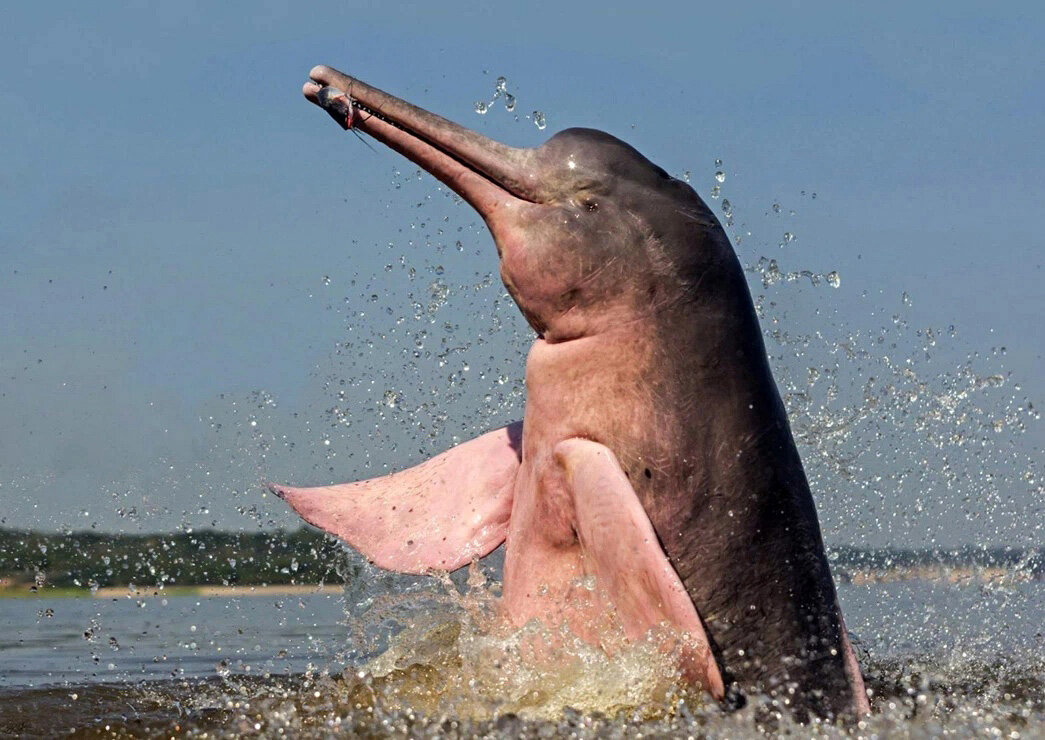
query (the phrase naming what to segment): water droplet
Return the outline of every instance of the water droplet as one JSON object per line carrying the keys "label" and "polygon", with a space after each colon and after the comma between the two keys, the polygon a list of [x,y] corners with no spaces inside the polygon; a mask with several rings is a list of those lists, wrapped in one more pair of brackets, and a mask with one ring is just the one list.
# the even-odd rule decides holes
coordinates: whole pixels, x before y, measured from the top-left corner
{"label": "water droplet", "polygon": [[540,111],[534,111],[532,114],[532,119],[536,127],[540,130],[544,130],[546,127],[546,121],[545,114]]}
{"label": "water droplet", "polygon": [[783,236],[783,243],[788,244],[794,241],[795,237],[792,232],[785,232]]}
{"label": "water droplet", "polygon": [[840,274],[836,271],[830,271],[825,277],[827,282],[832,288],[836,288],[840,287]]}
{"label": "water droplet", "polygon": [[477,114],[481,115],[485,115],[489,109],[489,105],[485,102],[481,101],[477,101],[474,106],[474,110]]}
{"label": "water droplet", "polygon": [[717,182],[722,183],[725,181],[726,177],[725,173],[720,170],[716,171],[714,177]]}
{"label": "water droplet", "polygon": [[727,199],[723,199],[721,204],[723,213],[728,217],[732,216],[733,211],[731,202]]}

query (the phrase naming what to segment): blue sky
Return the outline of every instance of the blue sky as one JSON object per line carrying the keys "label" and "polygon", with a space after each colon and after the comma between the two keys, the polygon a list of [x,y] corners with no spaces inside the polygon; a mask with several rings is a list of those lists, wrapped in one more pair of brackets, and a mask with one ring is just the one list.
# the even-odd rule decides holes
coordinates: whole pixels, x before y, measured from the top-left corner
{"label": "blue sky", "polygon": [[[708,202],[716,168],[724,171],[743,262],[775,257],[784,271],[839,272],[839,289],[788,282],[765,290],[768,320],[795,334],[831,335],[804,351],[778,351],[778,372],[801,377],[811,362],[831,362],[830,336],[857,334],[870,359],[850,361],[837,404],[860,405],[867,379],[887,364],[911,358],[930,395],[950,395],[966,362],[981,376],[1003,375],[1005,387],[971,399],[966,421],[940,418],[927,434],[913,405],[889,421],[862,406],[867,427],[841,446],[882,446],[885,456],[841,477],[824,450],[804,450],[831,542],[1041,541],[1040,422],[1017,409],[1041,399],[1044,110],[1040,35],[1045,11],[1031,3],[1006,7],[777,3],[736,8],[721,4],[530,3],[512,8],[445,3],[311,3],[306,10],[288,3],[51,4],[8,8],[0,42],[0,311],[0,495],[5,525],[146,530],[188,526],[248,527],[295,524],[257,485],[266,477],[302,483],[352,479],[408,464],[517,415],[526,330],[500,292],[491,241],[472,213],[389,151],[371,151],[302,100],[299,89],[312,65],[324,62],[509,143],[532,146],[567,125],[596,126],[624,138],[674,175],[686,173]],[[1019,434],[1011,421],[985,444],[942,450],[935,441],[1007,415],[1027,423]],[[519,100],[515,116],[499,106],[479,117],[473,103],[490,97],[499,74]],[[965,489],[935,474],[945,460],[971,473]],[[920,329],[939,331],[928,360]],[[992,494],[978,476],[989,469],[1001,484]],[[540,132],[526,116],[539,108],[549,127]]]}

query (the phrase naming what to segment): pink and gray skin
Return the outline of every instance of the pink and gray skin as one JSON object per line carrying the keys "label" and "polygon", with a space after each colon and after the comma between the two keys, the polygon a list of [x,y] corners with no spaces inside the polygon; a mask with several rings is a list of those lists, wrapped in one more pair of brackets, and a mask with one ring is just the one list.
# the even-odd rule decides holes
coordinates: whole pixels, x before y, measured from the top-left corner
{"label": "pink and gray skin", "polygon": [[776,696],[801,716],[854,716],[869,711],[863,681],[843,623],[810,491],[771,371],[743,271],[719,222],[695,192],[613,136],[592,129],[567,129],[534,149],[512,149],[329,68],[319,65],[303,88],[306,98],[327,110],[342,126],[366,133],[432,173],[479,212],[495,238],[503,282],[537,336],[527,359],[525,420],[459,445],[414,468],[370,481],[312,488],[272,486],[307,522],[338,536],[383,568],[414,573],[460,567],[506,543],[501,609],[511,625],[538,619],[553,627],[565,625],[596,644],[605,625],[617,623],[631,640],[662,624],[685,636],[679,648],[684,676],[718,698],[756,691]]}

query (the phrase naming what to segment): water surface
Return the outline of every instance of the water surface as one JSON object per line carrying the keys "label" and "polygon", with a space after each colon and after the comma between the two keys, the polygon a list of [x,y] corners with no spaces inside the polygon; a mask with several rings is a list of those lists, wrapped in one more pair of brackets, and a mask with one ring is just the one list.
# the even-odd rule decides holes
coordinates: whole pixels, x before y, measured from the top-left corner
{"label": "water surface", "polygon": [[1045,733],[1043,634],[1045,591],[1042,583],[947,584],[913,581],[839,588],[849,628],[856,635],[876,714],[858,726],[794,726],[770,699],[755,697],[743,709],[727,711],[664,684],[643,683],[646,656],[639,652],[620,658],[615,671],[586,654],[560,675],[530,674],[522,664],[508,661],[498,670],[496,651],[511,649],[476,632],[474,620],[450,599],[414,599],[411,629],[388,649],[369,640],[359,621],[387,631],[395,620],[391,612],[349,603],[356,595],[322,593],[231,598],[182,595],[138,599],[34,598],[0,600],[0,622],[7,627],[0,641],[0,733],[172,733],[327,735],[335,731],[374,734],[543,735],[555,731],[591,736],[654,733],[746,736],[774,732],[841,734],[902,733],[912,736],[999,734],[1008,737],[1035,737]]}

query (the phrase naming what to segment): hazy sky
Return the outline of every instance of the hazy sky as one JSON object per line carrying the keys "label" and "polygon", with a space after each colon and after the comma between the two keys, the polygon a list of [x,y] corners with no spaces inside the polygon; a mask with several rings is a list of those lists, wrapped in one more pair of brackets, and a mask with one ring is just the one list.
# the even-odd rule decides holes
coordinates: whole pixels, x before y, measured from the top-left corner
{"label": "hazy sky", "polygon": [[[837,363],[837,391],[818,381],[790,401],[829,541],[865,543],[1041,542],[1041,425],[1025,405],[1041,401],[1045,93],[1041,3],[1008,4],[1003,12],[978,4],[767,4],[744,9],[721,3],[524,3],[481,7],[455,3],[20,3],[5,9],[0,41],[0,401],[0,520],[6,526],[156,530],[182,526],[297,526],[258,484],[267,478],[305,484],[353,479],[409,464],[522,413],[519,387],[528,333],[499,287],[491,241],[471,211],[390,151],[368,149],[300,98],[309,67],[323,62],[514,145],[535,145],[559,128],[582,124],[620,135],[674,175],[685,174],[718,212],[729,198],[742,262],[774,257],[783,271],[839,272],[840,287],[785,281],[767,288],[751,273],[753,291],[765,297],[767,328],[789,333],[782,347],[769,343],[785,389]],[[491,97],[500,74],[519,104],[477,115],[474,103]],[[851,434],[828,434],[845,415],[860,417]],[[718,169],[726,175],[720,198],[710,198]],[[543,132],[527,116],[538,108],[548,119]],[[882,391],[883,371],[904,386]]]}

